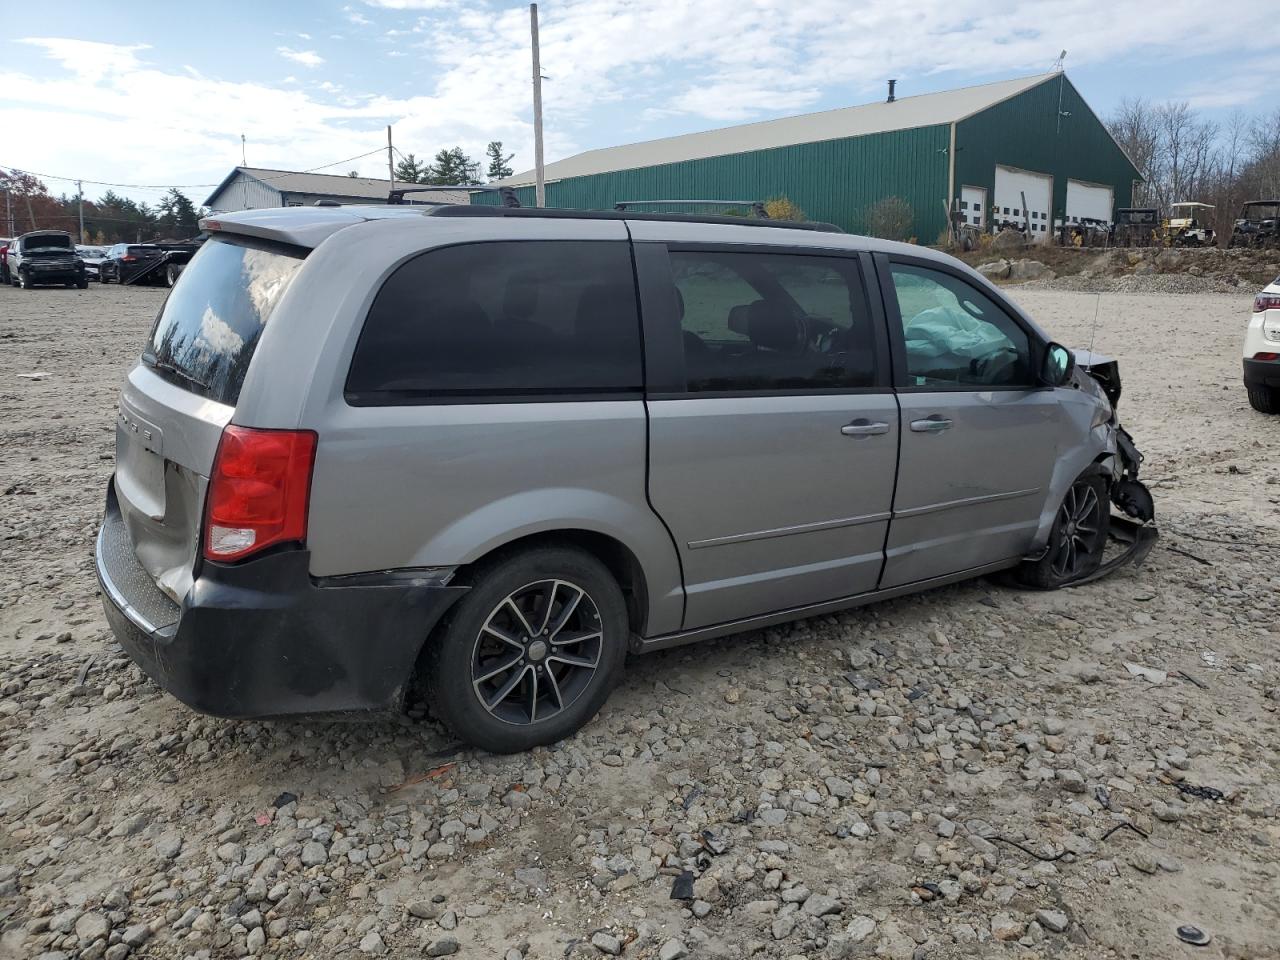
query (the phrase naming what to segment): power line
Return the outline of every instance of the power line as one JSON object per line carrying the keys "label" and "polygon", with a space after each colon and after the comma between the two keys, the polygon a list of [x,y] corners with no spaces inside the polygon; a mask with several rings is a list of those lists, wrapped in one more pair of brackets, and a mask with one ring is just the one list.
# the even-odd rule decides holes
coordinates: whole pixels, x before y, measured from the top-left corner
{"label": "power line", "polygon": [[[79,181],[92,185],[133,189],[188,189],[217,187],[222,182],[189,184],[135,184],[99,181],[81,177],[67,177],[42,173],[13,166],[7,167],[11,172],[33,176],[41,179],[63,181],[73,183]],[[276,176],[255,178],[265,182],[281,179],[299,173],[310,173],[356,160],[381,152],[384,148],[380,147],[365,153],[300,171],[288,171]],[[0,167],[8,166],[0,163]]]}

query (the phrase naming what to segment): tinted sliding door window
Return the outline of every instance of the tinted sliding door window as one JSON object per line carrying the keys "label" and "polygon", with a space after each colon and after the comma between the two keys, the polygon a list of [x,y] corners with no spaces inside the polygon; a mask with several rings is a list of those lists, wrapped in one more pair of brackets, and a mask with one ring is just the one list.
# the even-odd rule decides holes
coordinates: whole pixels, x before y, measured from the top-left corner
{"label": "tinted sliding door window", "polygon": [[770,253],[729,253],[709,251],[672,251],[670,255],[680,308],[687,386],[689,392],[816,391],[873,386],[875,373],[873,337],[858,265],[853,259]]}
{"label": "tinted sliding door window", "polygon": [[409,403],[437,398],[545,398],[634,394],[642,389],[641,342],[630,249],[626,242],[521,241],[466,244],[429,251],[406,262],[391,275],[375,298],[358,342],[346,385],[347,399],[354,404]]}

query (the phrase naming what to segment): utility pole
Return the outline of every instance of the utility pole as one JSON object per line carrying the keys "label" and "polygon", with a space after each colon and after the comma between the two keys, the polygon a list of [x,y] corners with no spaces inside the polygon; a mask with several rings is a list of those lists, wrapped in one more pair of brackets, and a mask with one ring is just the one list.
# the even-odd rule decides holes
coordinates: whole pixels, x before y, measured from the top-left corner
{"label": "utility pole", "polygon": [[392,138],[392,127],[389,123],[387,126],[387,141],[388,159],[389,181],[389,190],[395,190],[395,181]]}
{"label": "utility pole", "polygon": [[83,194],[82,181],[77,179],[79,215],[79,242],[83,244],[85,241],[83,202]]}
{"label": "utility pole", "polygon": [[538,10],[536,3],[530,3],[532,53],[532,68],[535,156],[535,205],[540,208],[545,206],[545,187],[543,131],[540,58]]}
{"label": "utility pole", "polygon": [[12,237],[15,233],[14,222],[12,208],[12,199],[10,190],[7,186],[5,189],[6,203],[6,214],[8,229],[8,235]]}
{"label": "utility pole", "polygon": [[243,172],[243,168],[247,166],[246,141],[245,135],[241,133],[242,149],[242,171],[240,176],[242,199],[242,209],[248,209],[247,196],[247,175]]}

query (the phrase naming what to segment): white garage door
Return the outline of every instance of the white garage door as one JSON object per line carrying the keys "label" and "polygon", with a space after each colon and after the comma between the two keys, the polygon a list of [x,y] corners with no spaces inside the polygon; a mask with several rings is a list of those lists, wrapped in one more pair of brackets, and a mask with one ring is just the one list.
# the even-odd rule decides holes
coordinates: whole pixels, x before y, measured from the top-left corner
{"label": "white garage door", "polygon": [[1097,185],[1075,180],[1068,180],[1066,198],[1066,216],[1068,223],[1077,223],[1082,219],[1093,219],[1111,223],[1113,214],[1113,188]]}
{"label": "white garage door", "polygon": [[995,189],[991,212],[992,222],[998,226],[1008,223],[1020,228],[1029,227],[1028,238],[1036,242],[1046,241],[1050,236],[1051,227],[1050,218],[1052,195],[1052,176],[998,165],[995,171]]}

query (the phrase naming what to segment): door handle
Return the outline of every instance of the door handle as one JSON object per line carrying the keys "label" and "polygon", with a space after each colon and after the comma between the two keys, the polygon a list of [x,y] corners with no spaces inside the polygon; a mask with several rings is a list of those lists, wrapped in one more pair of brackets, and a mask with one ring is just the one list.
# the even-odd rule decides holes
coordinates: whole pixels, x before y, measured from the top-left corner
{"label": "door handle", "polygon": [[846,436],[857,437],[863,437],[886,434],[890,430],[887,422],[872,422],[864,418],[859,418],[841,428],[841,433]]}
{"label": "door handle", "polygon": [[927,418],[914,420],[910,424],[911,431],[921,433],[940,433],[952,427],[952,420],[935,414]]}

